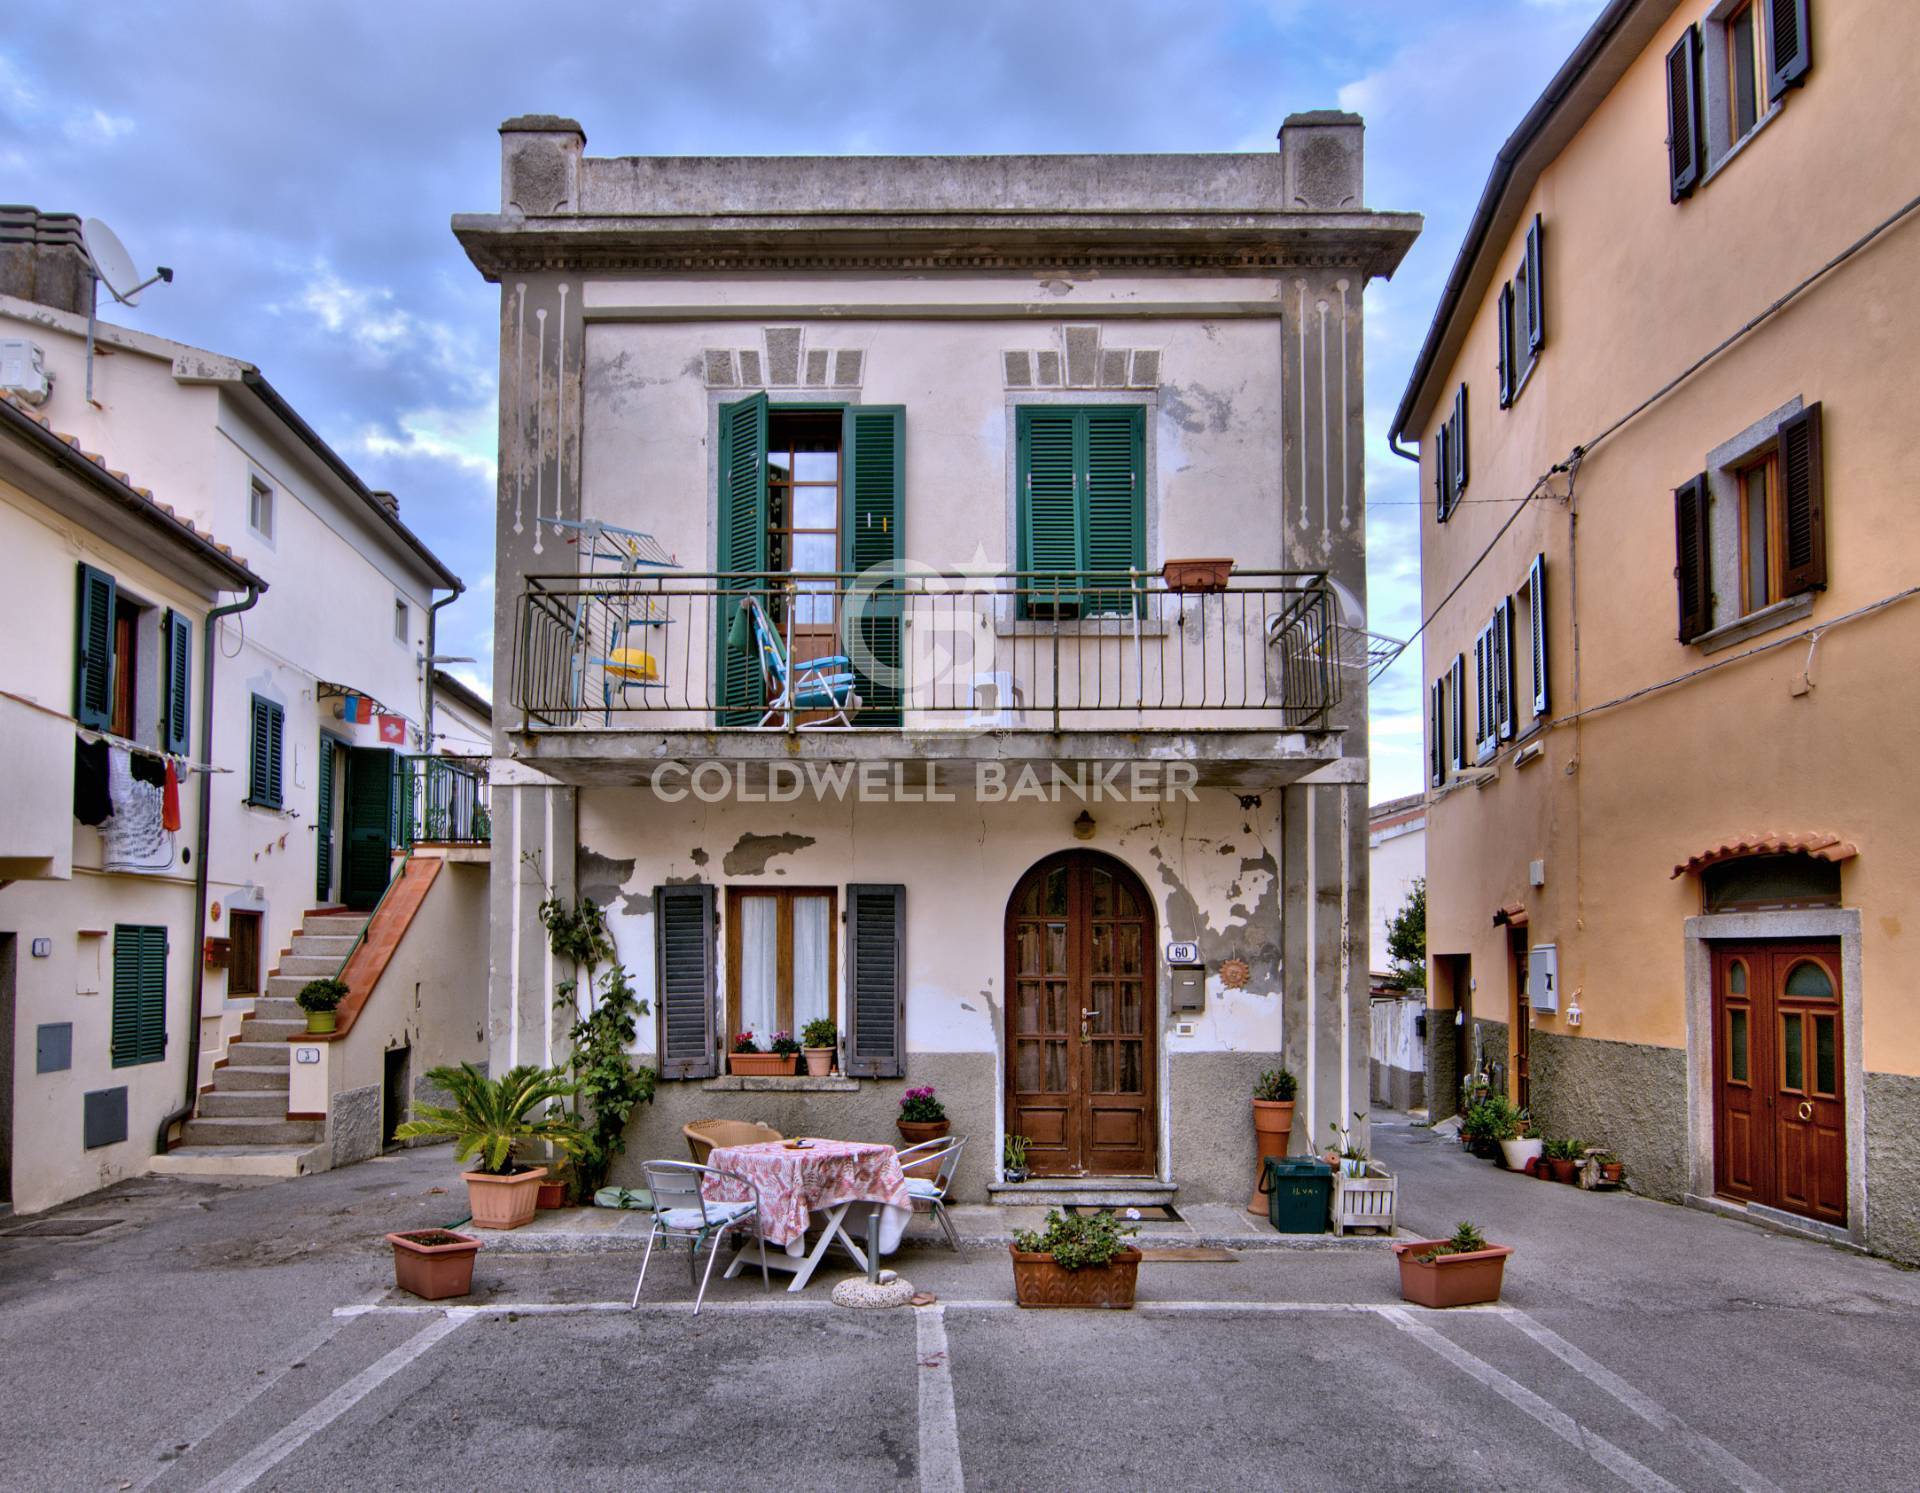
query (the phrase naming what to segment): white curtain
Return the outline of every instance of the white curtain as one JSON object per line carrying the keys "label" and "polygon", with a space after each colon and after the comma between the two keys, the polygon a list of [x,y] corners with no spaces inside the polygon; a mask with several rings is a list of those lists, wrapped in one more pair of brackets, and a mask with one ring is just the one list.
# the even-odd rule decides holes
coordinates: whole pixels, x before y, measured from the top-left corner
{"label": "white curtain", "polygon": [[741,941],[740,1014],[741,1030],[752,1030],[763,1052],[777,1027],[778,975],[777,898],[766,896],[749,896],[741,899]]}
{"label": "white curtain", "polygon": [[809,1021],[828,1016],[831,973],[829,965],[829,944],[830,932],[829,899],[823,896],[796,896],[793,903],[793,1012],[794,1034],[797,1038]]}

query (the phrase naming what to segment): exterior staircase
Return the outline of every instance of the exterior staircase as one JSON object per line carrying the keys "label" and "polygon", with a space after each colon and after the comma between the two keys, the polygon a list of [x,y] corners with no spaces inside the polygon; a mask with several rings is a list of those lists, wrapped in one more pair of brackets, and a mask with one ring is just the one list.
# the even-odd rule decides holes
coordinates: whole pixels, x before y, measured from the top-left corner
{"label": "exterior staircase", "polygon": [[299,989],[311,979],[337,973],[369,919],[366,915],[335,909],[310,910],[226,1052],[225,1060],[214,1069],[212,1087],[200,1095],[194,1116],[184,1124],[179,1145],[152,1160],[149,1170],[184,1174],[293,1176],[317,1168],[310,1164],[326,1144],[324,1120],[288,1118],[290,1039],[306,1030],[305,1014],[294,1001]]}

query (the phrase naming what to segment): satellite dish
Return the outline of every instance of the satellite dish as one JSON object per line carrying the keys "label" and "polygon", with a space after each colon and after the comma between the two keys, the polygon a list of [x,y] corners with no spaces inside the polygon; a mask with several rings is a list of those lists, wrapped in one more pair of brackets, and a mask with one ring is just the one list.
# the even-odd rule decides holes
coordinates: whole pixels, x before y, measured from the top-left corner
{"label": "satellite dish", "polygon": [[115,232],[102,220],[88,217],[82,225],[82,237],[98,279],[121,304],[136,305],[141,292],[157,280],[172,282],[172,271],[160,266],[152,277],[141,279],[130,254]]}

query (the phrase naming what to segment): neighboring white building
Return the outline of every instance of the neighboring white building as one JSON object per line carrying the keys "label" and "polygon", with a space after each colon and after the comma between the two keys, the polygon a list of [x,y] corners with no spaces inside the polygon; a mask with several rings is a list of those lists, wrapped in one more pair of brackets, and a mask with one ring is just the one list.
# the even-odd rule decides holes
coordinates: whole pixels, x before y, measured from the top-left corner
{"label": "neighboring white building", "polygon": [[[92,830],[74,827],[71,856],[0,892],[0,926],[21,948],[48,947],[48,961],[21,958],[13,1044],[14,1114],[34,1118],[35,1146],[13,1168],[16,1205],[38,1209],[139,1168],[175,1134],[190,1095],[244,1081],[231,1070],[285,1070],[288,1038],[305,1024],[290,998],[304,978],[334,971],[392,877],[396,852],[425,828],[420,778],[433,605],[454,599],[462,584],[402,522],[393,496],[371,491],[250,363],[127,328],[97,325],[88,399],[88,264],[70,218],[11,209],[0,225],[0,353],[17,401],[77,446],[150,485],[173,520],[243,551],[258,590],[230,582],[211,632],[181,604],[182,630],[164,635],[141,568],[120,554],[96,557],[80,527],[40,512],[36,493],[15,498],[22,541],[0,550],[0,591],[18,616],[0,667],[0,687],[67,721],[66,757],[74,738],[167,749],[180,769],[211,763],[213,784],[203,836],[197,818],[183,826],[172,866],[103,876]],[[34,1032],[22,1015],[87,984],[90,930],[114,928],[129,902],[166,883],[197,905],[170,945],[162,1084],[142,1073],[124,1141],[105,1151],[80,1147],[80,1099],[32,1077]],[[286,1077],[261,1072],[246,1095],[208,1095],[182,1137],[191,1153],[220,1146],[226,1160],[287,1171],[366,1153],[366,1136],[389,1126],[398,1079],[374,1055],[359,1093],[293,1100]],[[172,646],[190,659],[195,681],[215,667],[212,726],[150,740]],[[34,752],[13,756],[49,807],[69,804],[73,771]],[[335,908],[360,913],[298,944],[309,914]],[[455,703],[441,719],[467,743],[480,736]],[[479,802],[464,780],[438,802]],[[171,1088],[173,1102],[158,1107],[146,1088]],[[465,1020],[465,1055],[474,1054],[476,1020]],[[86,627],[102,628],[89,656]],[[484,959],[463,978],[477,986]],[[206,863],[190,863],[202,838]]]}
{"label": "neighboring white building", "polygon": [[1426,802],[1423,794],[1417,794],[1373,805],[1369,812],[1369,859],[1371,922],[1370,967],[1377,985],[1391,971],[1392,963],[1388,948],[1388,929],[1406,903],[1416,883],[1425,879]]}

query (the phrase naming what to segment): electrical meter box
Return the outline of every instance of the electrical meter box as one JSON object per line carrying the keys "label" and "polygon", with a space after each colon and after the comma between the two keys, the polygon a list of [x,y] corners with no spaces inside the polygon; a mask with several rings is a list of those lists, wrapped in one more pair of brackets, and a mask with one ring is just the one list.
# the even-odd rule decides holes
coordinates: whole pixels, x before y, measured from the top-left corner
{"label": "electrical meter box", "polygon": [[1556,946],[1551,944],[1534,945],[1528,952],[1527,979],[1527,997],[1532,1010],[1553,1013],[1560,1009]]}

